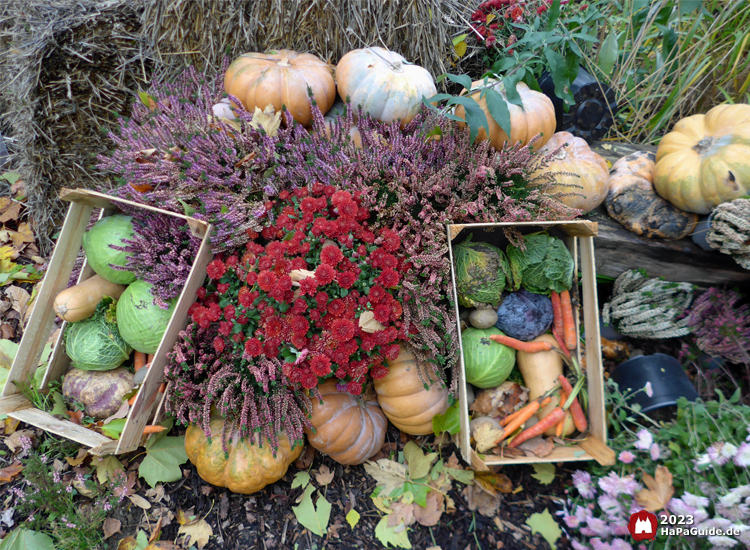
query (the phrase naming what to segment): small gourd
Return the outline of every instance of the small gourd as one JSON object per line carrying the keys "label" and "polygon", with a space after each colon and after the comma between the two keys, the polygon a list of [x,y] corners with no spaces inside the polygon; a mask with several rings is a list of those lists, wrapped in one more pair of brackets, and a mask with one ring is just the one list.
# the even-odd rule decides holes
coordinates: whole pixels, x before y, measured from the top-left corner
{"label": "small gourd", "polygon": [[56,315],[62,320],[70,322],[76,322],[91,317],[94,313],[97,306],[105,295],[118,300],[127,286],[108,281],[99,275],[94,275],[88,279],[59,293],[54,300],[53,304]]}
{"label": "small gourd", "polygon": [[483,308],[475,309],[469,314],[469,321],[472,326],[479,329],[486,329],[495,326],[498,320],[498,315],[493,309]]}

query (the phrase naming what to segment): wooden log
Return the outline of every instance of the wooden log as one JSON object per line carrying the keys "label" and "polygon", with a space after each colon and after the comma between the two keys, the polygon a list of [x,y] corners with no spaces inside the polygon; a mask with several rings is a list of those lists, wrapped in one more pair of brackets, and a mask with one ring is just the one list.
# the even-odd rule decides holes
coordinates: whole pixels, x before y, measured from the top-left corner
{"label": "wooden log", "polygon": [[[730,284],[750,285],[750,271],[744,269],[729,256],[713,250],[709,251],[701,249],[689,238],[671,241],[663,239],[642,237],[626,229],[607,214],[603,205],[584,217],[599,223],[599,230],[595,242],[597,274],[615,278],[625,271],[632,269],[644,269],[651,277],[663,277],[667,280],[691,283],[702,286]],[[612,163],[622,157],[633,153],[639,150],[656,151],[656,146],[636,145],[613,142],[601,142],[592,146],[593,150]]]}

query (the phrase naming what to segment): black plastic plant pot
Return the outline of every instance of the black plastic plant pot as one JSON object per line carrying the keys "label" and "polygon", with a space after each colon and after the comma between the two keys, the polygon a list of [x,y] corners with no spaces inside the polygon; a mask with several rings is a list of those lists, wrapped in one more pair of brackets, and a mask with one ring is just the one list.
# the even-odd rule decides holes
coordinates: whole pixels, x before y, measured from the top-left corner
{"label": "black plastic plant pot", "polygon": [[567,131],[590,142],[603,138],[613,123],[613,117],[617,110],[617,105],[614,90],[607,85],[598,83],[594,77],[584,69],[579,67],[579,71],[576,78],[571,85],[571,89],[575,102],[566,114],[563,108],[564,101],[555,95],[553,79],[547,71],[543,72],[538,82],[541,89],[553,102],[557,124],[556,131]]}
{"label": "black plastic plant pot", "polygon": [[628,399],[630,405],[637,404],[641,406],[641,412],[646,413],[665,407],[675,406],[680,396],[694,402],[699,396],[677,358],[660,353],[646,356],[636,356],[622,363],[610,374],[610,378],[617,383],[621,392],[626,395],[645,387],[649,381],[653,392],[650,398],[645,391],[639,392]]}

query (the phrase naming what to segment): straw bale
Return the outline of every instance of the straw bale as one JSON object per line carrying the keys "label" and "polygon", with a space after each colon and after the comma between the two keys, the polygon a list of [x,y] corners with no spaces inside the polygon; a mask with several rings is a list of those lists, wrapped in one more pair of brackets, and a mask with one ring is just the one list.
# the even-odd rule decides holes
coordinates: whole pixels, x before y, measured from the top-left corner
{"label": "straw bale", "polygon": [[45,252],[50,248],[48,233],[61,216],[64,205],[56,199],[56,191],[62,186],[99,188],[108,185],[94,167],[96,155],[106,151],[111,145],[100,131],[114,128],[117,113],[127,114],[134,92],[150,79],[150,70],[139,33],[143,2],[130,0],[25,0],[0,3],[0,71],[7,76],[0,85],[0,106],[3,110],[1,127],[10,133],[9,146],[14,165],[26,180],[30,213]]}
{"label": "straw bale", "polygon": [[156,0],[149,3],[143,13],[143,32],[148,38],[161,74],[172,75],[180,71],[186,60],[192,63],[200,70],[212,73],[218,70],[226,54],[233,58],[245,52],[287,49],[314,53],[334,64],[348,51],[369,46],[380,46],[400,53],[409,61],[423,66],[436,76],[451,70],[452,36],[466,32],[470,16],[479,4],[478,0],[262,0],[249,3],[232,0]]}

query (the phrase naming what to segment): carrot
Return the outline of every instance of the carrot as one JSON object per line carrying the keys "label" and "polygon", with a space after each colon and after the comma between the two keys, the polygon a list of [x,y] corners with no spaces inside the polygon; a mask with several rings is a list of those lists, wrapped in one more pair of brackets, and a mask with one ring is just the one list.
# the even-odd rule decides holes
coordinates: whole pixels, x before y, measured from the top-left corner
{"label": "carrot", "polygon": [[490,335],[489,338],[493,341],[507,346],[518,351],[530,353],[545,351],[550,351],[553,346],[549,343],[544,341],[532,342],[525,342],[503,335]]}
{"label": "carrot", "polygon": [[[587,419],[576,396],[573,400],[569,408],[575,426],[578,431],[583,432],[587,429]],[[559,375],[558,380],[565,391],[568,395],[572,394],[573,388],[569,381],[563,375]]]}
{"label": "carrot", "polygon": [[504,427],[503,435],[494,443],[497,444],[500,442],[520,427],[539,410],[541,404],[537,401],[532,401],[519,411],[520,413]]}
{"label": "carrot", "polygon": [[134,367],[136,372],[145,366],[146,362],[146,354],[142,352],[135,351],[134,358]]}
{"label": "carrot", "polygon": [[161,432],[167,429],[166,428],[166,427],[159,425],[148,425],[144,427],[143,431],[143,435],[153,434]]}
{"label": "carrot", "polygon": [[155,354],[148,354],[147,359],[147,363],[150,365],[152,363],[155,356]]}
{"label": "carrot", "polygon": [[552,290],[551,293],[551,300],[553,311],[554,326],[553,331],[556,330],[559,334],[563,334],[564,327],[561,302],[560,295],[556,291]]}
{"label": "carrot", "polygon": [[556,407],[541,420],[515,437],[508,446],[514,448],[526,441],[542,434],[565,418],[565,412],[560,406]]}
{"label": "carrot", "polygon": [[129,399],[128,398],[128,403],[131,407],[133,405],[136,399],[138,394],[137,393],[134,395]]}
{"label": "carrot", "polygon": [[576,348],[577,338],[575,323],[570,294],[568,290],[566,290],[560,293],[561,304],[563,324],[563,336],[567,349],[572,350]]}
{"label": "carrot", "polygon": [[163,382],[160,386],[158,390],[158,393],[164,393],[166,390],[166,383]]}
{"label": "carrot", "polygon": [[[562,436],[567,416],[562,420],[556,425],[556,435],[558,438]],[[567,394],[562,388],[559,393],[559,404],[564,404],[567,400]]]}
{"label": "carrot", "polygon": [[566,357],[570,358],[570,352],[567,348],[563,339],[561,335],[561,331],[558,331],[554,325],[552,328],[552,332],[559,346],[561,351]]}
{"label": "carrot", "polygon": [[[500,423],[503,427],[515,419],[524,412],[526,405],[520,409],[508,415],[501,420]],[[548,397],[541,401],[541,407],[551,402],[551,398]]]}

